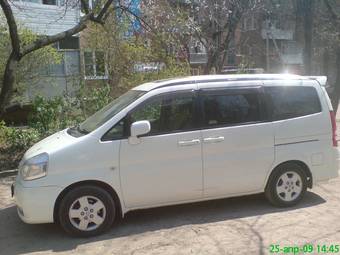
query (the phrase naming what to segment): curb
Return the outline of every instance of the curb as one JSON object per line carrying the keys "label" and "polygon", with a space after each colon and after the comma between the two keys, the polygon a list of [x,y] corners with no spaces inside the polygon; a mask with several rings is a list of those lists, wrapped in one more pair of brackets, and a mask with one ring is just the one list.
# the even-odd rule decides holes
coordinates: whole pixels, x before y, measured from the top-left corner
{"label": "curb", "polygon": [[17,175],[18,171],[17,169],[13,169],[13,170],[0,171],[0,178],[9,177],[9,176],[13,176]]}

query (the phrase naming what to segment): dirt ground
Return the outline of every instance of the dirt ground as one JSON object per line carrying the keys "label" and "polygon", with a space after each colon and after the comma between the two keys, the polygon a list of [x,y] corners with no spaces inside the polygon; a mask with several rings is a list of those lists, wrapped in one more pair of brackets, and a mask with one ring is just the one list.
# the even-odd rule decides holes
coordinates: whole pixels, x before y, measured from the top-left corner
{"label": "dirt ground", "polygon": [[72,238],[64,234],[58,226],[53,224],[31,225],[24,224],[18,217],[10,195],[10,189],[11,178],[0,180],[0,254],[6,255],[17,254],[116,254],[120,255],[129,254],[260,254],[270,254],[270,244],[278,244],[282,247],[287,246],[301,246],[305,244],[324,245],[340,244],[340,178],[316,186],[312,191],[307,193],[305,198],[299,206],[287,209],[277,209],[267,203],[262,194],[258,195],[176,206],[132,212],[114,226],[110,232],[98,237],[87,239]]}

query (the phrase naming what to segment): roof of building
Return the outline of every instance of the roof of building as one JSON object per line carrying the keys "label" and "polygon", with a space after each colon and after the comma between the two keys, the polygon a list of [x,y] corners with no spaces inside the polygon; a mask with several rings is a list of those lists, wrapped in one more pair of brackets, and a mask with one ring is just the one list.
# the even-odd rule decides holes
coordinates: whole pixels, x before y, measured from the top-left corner
{"label": "roof of building", "polygon": [[170,79],[158,80],[142,84],[134,88],[136,90],[150,91],[161,87],[168,86],[181,85],[193,83],[203,83],[214,82],[233,81],[256,80],[276,80],[280,79],[287,80],[299,80],[314,79],[318,79],[318,77],[312,77],[304,76],[289,74],[235,74],[231,75],[209,75],[191,76],[175,78]]}

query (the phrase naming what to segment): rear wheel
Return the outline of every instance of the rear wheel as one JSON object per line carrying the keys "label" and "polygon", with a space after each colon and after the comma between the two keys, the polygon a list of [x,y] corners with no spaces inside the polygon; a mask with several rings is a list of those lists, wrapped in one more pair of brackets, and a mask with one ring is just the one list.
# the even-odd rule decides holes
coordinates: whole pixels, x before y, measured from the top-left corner
{"label": "rear wheel", "polygon": [[84,237],[97,235],[107,230],[111,227],[116,215],[114,201],[108,192],[101,188],[94,186],[81,186],[75,188],[68,192],[61,202],[59,212],[59,221],[63,229],[70,234],[77,236]]}
{"label": "rear wheel", "polygon": [[301,200],[305,193],[307,189],[307,177],[305,173],[303,168],[299,165],[295,163],[286,163],[277,167],[274,171],[270,177],[266,187],[265,194],[267,198],[273,205],[281,207],[285,207],[292,206],[296,204]]}

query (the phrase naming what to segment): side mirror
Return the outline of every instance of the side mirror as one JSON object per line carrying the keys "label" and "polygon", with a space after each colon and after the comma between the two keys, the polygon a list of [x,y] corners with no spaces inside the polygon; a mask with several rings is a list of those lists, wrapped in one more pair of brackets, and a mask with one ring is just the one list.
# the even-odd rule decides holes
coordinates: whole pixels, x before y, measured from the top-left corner
{"label": "side mirror", "polygon": [[131,128],[130,129],[131,133],[131,137],[137,137],[146,134],[150,132],[151,128],[150,122],[146,120],[142,120],[144,121],[138,121],[131,124]]}

